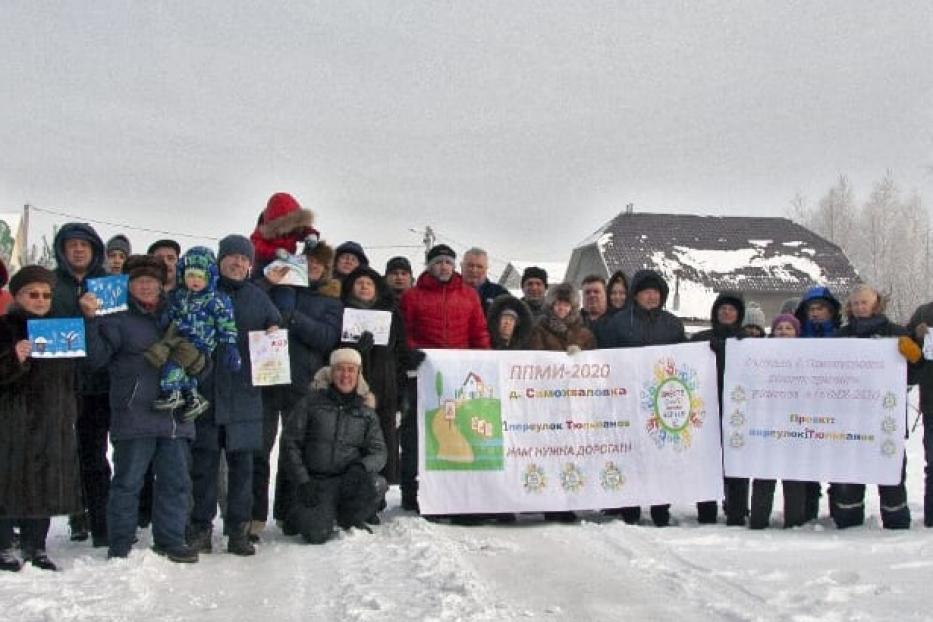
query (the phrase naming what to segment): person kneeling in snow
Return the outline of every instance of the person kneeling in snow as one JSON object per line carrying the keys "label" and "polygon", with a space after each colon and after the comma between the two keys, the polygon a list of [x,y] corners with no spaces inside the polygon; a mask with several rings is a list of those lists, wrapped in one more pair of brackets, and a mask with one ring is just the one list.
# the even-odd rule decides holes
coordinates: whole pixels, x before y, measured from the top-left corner
{"label": "person kneeling in snow", "polygon": [[294,501],[285,526],[285,533],[300,533],[307,543],[322,544],[331,537],[335,523],[346,530],[352,527],[367,529],[366,521],[376,522],[375,517],[387,489],[386,480],[377,474],[386,464],[387,452],[373,398],[361,374],[361,356],[355,349],[343,348],[332,351],[329,367],[322,368],[316,375],[312,384],[313,391],[299,401],[290,412],[282,438],[285,464],[289,479],[295,486]]}

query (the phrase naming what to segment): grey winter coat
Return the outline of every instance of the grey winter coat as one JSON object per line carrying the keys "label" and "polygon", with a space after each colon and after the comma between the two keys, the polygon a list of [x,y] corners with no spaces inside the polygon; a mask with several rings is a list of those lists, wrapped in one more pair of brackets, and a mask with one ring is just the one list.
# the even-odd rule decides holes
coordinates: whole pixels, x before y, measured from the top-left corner
{"label": "grey winter coat", "polygon": [[209,450],[219,450],[219,427],[224,428],[224,447],[226,451],[254,451],[262,448],[263,413],[261,389],[252,385],[252,372],[249,351],[249,331],[263,331],[274,325],[280,325],[282,320],[278,310],[266,294],[251,281],[237,281],[221,276],[217,288],[231,298],[237,331],[238,347],[243,365],[238,372],[230,371],[224,364],[217,364],[223,355],[224,345],[214,351],[214,372],[200,389],[212,404],[210,410],[196,421],[197,433],[194,447]]}
{"label": "grey winter coat", "polygon": [[307,482],[313,478],[333,476],[343,474],[352,463],[360,462],[370,474],[379,472],[386,464],[387,452],[378,418],[372,407],[364,403],[364,397],[356,393],[348,395],[339,393],[332,385],[328,387],[314,390],[299,401],[291,410],[281,438],[289,480],[297,485]]}

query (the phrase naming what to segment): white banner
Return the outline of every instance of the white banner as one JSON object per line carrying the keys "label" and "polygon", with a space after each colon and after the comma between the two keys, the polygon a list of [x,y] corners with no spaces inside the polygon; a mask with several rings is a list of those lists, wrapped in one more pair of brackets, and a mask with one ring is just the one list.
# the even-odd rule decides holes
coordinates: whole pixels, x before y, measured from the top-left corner
{"label": "white banner", "polygon": [[897,484],[900,480],[906,422],[906,363],[898,351],[896,339],[839,339],[762,339],[728,340],[727,347],[722,429],[725,472],[727,476],[851,483]]}
{"label": "white banner", "polygon": [[563,352],[430,350],[418,373],[420,508],[426,514],[576,510],[721,499],[722,471],[715,361],[707,343],[591,351],[569,356]]}

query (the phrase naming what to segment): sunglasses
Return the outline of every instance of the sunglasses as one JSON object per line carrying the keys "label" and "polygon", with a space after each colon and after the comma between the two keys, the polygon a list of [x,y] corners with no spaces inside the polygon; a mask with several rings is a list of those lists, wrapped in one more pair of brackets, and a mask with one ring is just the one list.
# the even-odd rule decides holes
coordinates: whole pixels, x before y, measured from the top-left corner
{"label": "sunglasses", "polygon": [[49,300],[53,297],[51,292],[45,292],[31,291],[26,293],[31,300],[37,300],[41,299],[45,300]]}

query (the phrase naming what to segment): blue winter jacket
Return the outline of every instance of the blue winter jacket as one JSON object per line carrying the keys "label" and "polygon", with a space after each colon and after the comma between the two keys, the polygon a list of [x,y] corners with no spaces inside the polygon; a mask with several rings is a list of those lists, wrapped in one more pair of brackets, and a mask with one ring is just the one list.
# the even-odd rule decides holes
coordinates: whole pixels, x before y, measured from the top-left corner
{"label": "blue winter jacket", "polygon": [[[86,320],[88,356],[87,361],[92,368],[106,368],[109,373],[111,418],[110,435],[116,441],[137,438],[163,437],[172,438],[194,438],[194,423],[179,423],[171,413],[153,410],[152,404],[160,395],[160,369],[153,366],[144,357],[145,351],[162,337],[164,329],[164,301],[156,311],[151,313],[140,308],[131,297],[128,311]],[[211,368],[209,364],[200,377],[205,378]]]}

